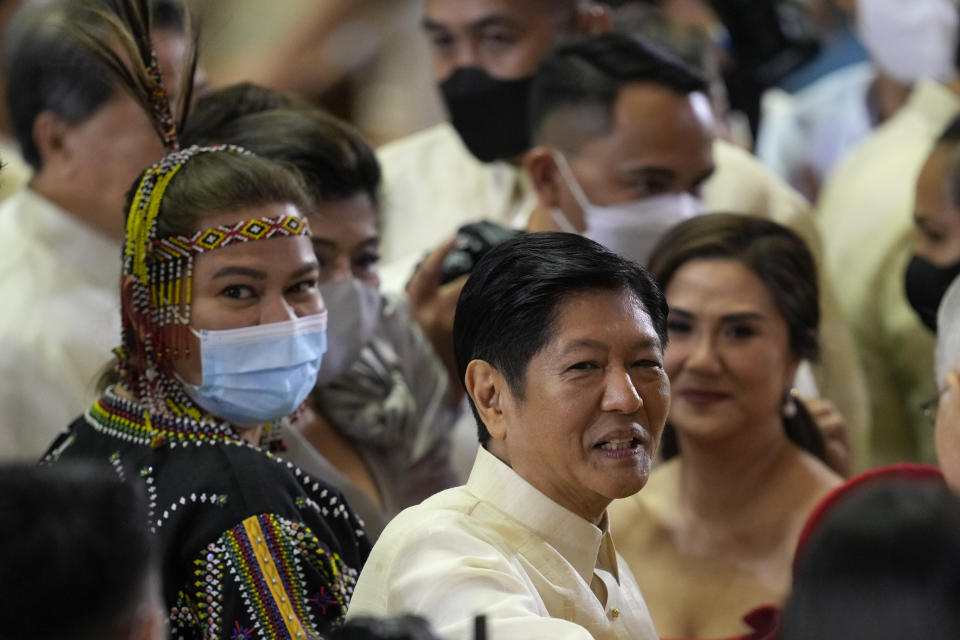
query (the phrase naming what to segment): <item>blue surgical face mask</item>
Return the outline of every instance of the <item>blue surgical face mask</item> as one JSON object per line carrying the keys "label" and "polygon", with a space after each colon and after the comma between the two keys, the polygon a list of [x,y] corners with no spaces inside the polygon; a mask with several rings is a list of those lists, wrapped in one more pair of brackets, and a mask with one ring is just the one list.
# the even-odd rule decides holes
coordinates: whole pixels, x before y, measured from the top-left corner
{"label": "blue surgical face mask", "polygon": [[274,421],[290,414],[304,401],[314,386],[326,345],[327,311],[287,321],[227,330],[192,330],[199,339],[203,382],[198,386],[184,383],[185,391],[197,405],[214,415],[239,426],[253,426]]}

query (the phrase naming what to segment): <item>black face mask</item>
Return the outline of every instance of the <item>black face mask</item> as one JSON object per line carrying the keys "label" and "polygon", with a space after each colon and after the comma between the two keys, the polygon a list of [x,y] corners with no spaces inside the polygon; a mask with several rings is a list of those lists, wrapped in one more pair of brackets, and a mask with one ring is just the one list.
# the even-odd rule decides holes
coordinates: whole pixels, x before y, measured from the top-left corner
{"label": "black face mask", "polygon": [[502,80],[494,78],[481,69],[473,67],[460,67],[439,86],[453,126],[470,152],[482,162],[513,158],[528,150],[531,144],[528,117],[532,76],[516,80]]}
{"label": "black face mask", "polygon": [[908,301],[923,323],[932,331],[936,332],[937,312],[941,301],[947,289],[953,281],[960,273],[960,262],[942,267],[936,265],[924,259],[914,255],[909,262],[905,275],[905,290]]}

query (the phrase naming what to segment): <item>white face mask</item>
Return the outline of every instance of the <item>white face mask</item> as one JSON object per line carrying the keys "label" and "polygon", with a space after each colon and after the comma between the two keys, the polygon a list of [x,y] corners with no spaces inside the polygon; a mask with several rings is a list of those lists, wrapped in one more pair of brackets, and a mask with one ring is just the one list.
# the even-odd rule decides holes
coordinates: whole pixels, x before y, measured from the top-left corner
{"label": "white face mask", "polygon": [[911,85],[924,78],[943,82],[950,81],[956,75],[954,62],[960,18],[955,0],[857,0],[856,11],[858,34],[874,63],[900,83]]}
{"label": "white face mask", "polygon": [[[584,214],[586,230],[582,235],[593,240],[624,257],[645,266],[656,245],[670,229],[682,222],[704,212],[704,206],[701,200],[687,193],[670,193],[621,204],[605,206],[596,205],[590,202],[562,154],[554,152],[554,158],[561,175]],[[561,210],[553,209],[552,216],[562,230],[573,233],[579,233]]]}
{"label": "white face mask", "polygon": [[369,343],[380,320],[382,298],[378,288],[365,284],[354,277],[321,285],[320,290],[329,314],[327,350],[324,356],[317,379],[317,385],[325,386],[342,376],[357,361],[363,348]]}

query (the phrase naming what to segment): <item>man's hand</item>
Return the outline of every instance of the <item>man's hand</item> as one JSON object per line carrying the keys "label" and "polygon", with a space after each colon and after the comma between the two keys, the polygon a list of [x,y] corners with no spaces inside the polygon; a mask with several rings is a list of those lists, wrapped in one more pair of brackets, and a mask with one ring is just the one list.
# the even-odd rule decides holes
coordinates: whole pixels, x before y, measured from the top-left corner
{"label": "man's hand", "polygon": [[846,422],[843,416],[832,402],[824,398],[803,398],[802,401],[814,420],[820,431],[826,448],[826,455],[829,466],[843,477],[850,477],[851,454]]}

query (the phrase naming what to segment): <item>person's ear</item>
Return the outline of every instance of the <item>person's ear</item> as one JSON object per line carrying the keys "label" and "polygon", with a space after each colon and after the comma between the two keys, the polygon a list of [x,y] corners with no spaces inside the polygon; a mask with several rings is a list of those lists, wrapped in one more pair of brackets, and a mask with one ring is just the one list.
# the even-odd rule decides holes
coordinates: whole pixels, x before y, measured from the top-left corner
{"label": "person's ear", "polygon": [[465,374],[465,387],[473,402],[482,421],[493,438],[499,440],[504,440],[507,434],[506,419],[504,412],[504,402],[506,398],[506,380],[498,370],[485,360],[473,360],[468,364]]}
{"label": "person's ear", "polygon": [[605,3],[592,0],[580,3],[575,21],[575,28],[578,33],[590,36],[598,36],[611,32],[614,28],[613,12],[610,6]]}
{"label": "person's ear", "polygon": [[[538,196],[538,206],[531,215],[528,231],[560,230],[583,234],[586,228],[584,217],[585,213],[572,192],[568,180],[559,164],[566,161],[556,150],[541,146],[528,151],[523,158],[523,164]],[[561,213],[566,223],[557,220],[555,213]]]}
{"label": "person's ear", "polygon": [[32,131],[33,140],[40,157],[41,165],[43,171],[49,170],[59,172],[70,171],[72,167],[72,150],[68,140],[71,126],[65,121],[51,111],[47,110],[40,113],[34,120]]}
{"label": "person's ear", "polygon": [[534,187],[541,205],[548,208],[560,207],[561,192],[563,185],[563,181],[556,163],[553,150],[547,147],[539,146],[527,152],[523,158],[523,165]]}

